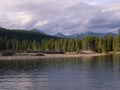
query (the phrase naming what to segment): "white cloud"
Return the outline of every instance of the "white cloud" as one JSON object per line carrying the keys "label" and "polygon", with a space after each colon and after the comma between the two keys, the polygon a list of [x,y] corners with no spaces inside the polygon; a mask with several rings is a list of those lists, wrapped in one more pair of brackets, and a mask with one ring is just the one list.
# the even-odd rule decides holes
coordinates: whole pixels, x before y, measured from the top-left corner
{"label": "white cloud", "polygon": [[19,13],[18,19],[22,20],[21,21],[21,25],[25,25],[30,23],[28,22],[32,22],[32,15],[30,15],[23,13]]}
{"label": "white cloud", "polygon": [[47,20],[43,20],[45,21],[38,21],[34,26],[36,27],[40,27],[45,25],[49,23]]}
{"label": "white cloud", "polygon": [[109,12],[120,11],[120,4],[111,4],[109,5],[101,11],[105,12]]}
{"label": "white cloud", "polygon": [[118,0],[80,0],[89,4],[95,5],[99,5],[102,6],[100,5],[105,6],[112,3],[120,3],[120,1]]}

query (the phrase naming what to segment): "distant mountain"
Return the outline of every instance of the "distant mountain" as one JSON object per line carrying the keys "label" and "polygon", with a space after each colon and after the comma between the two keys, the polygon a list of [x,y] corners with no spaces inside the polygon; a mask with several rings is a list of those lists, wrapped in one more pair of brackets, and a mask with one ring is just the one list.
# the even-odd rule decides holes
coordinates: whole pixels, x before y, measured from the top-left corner
{"label": "distant mountain", "polygon": [[111,35],[115,36],[117,35],[111,32],[107,33],[101,33],[89,32],[91,31],[87,32],[84,34],[82,35],[85,36],[99,36],[99,37],[108,35],[112,34]]}
{"label": "distant mountain", "polygon": [[74,34],[66,36],[69,38],[74,38],[81,37],[82,33],[81,35],[77,33]]}
{"label": "distant mountain", "polygon": [[67,36],[61,33],[58,33],[54,35],[55,37],[68,38],[78,38],[76,37],[81,38],[82,38],[86,36],[96,36],[100,37],[108,35],[112,34],[110,35],[115,36],[116,36],[116,34],[109,32],[111,33],[98,33],[87,31],[89,32],[78,34],[80,33],[77,33],[70,35]]}
{"label": "distant mountain", "polygon": [[61,38],[66,38],[67,36],[59,32],[53,35],[53,36]]}
{"label": "distant mountain", "polygon": [[31,31],[37,32],[42,34],[46,34],[45,35],[47,34],[42,31],[37,29],[32,29]]}

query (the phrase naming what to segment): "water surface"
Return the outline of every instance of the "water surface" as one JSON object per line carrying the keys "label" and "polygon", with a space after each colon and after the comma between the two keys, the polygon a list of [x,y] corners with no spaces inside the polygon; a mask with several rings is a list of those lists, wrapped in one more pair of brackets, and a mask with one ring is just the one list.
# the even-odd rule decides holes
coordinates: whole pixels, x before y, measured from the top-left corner
{"label": "water surface", "polygon": [[110,55],[108,56],[89,57],[79,58],[66,58],[50,59],[30,60],[22,60],[0,61],[0,90],[120,90],[120,55]]}

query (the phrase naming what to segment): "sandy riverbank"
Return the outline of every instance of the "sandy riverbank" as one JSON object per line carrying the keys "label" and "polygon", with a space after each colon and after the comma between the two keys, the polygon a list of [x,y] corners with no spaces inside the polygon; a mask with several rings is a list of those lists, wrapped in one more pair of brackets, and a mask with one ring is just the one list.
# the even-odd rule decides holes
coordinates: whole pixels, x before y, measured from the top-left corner
{"label": "sandy riverbank", "polygon": [[0,56],[0,60],[26,60],[35,59],[39,59],[52,58],[63,58],[76,57],[86,57],[99,56],[107,55],[108,54],[99,53],[96,53],[92,54],[45,54],[45,56]]}

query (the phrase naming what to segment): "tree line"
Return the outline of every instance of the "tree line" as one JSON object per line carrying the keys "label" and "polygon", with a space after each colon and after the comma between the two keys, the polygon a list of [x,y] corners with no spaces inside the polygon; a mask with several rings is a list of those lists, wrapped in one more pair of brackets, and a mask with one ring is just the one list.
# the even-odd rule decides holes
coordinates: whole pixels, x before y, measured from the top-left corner
{"label": "tree line", "polygon": [[78,52],[82,50],[89,50],[101,53],[106,53],[112,51],[120,51],[120,31],[117,36],[108,35],[106,36],[101,37],[91,36],[86,36],[83,38],[72,39],[64,38],[58,38],[42,34],[35,32],[29,31],[13,30],[9,30],[2,28],[0,28],[0,52],[7,50],[14,50],[16,52],[25,52],[30,50],[35,51],[55,51],[72,52]]}

